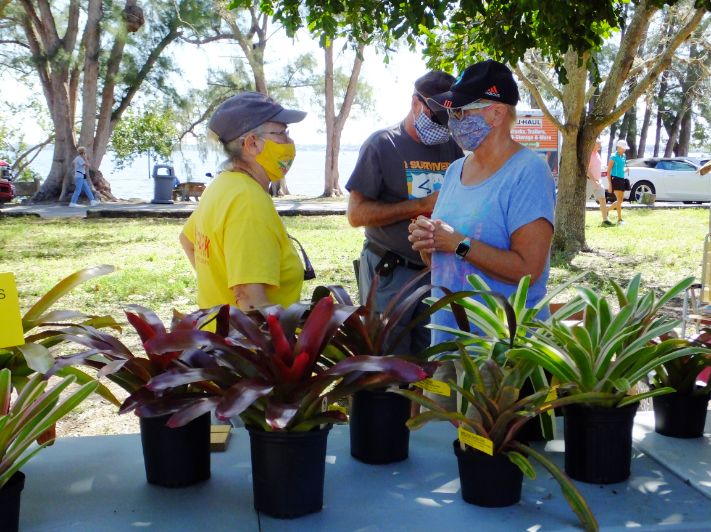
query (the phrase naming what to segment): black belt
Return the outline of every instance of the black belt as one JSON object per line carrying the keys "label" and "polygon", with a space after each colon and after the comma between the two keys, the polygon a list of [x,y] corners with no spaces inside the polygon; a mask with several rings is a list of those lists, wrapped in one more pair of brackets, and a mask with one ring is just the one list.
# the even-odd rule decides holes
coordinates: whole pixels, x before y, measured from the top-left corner
{"label": "black belt", "polygon": [[382,258],[387,254],[390,254],[397,266],[403,266],[410,269],[421,271],[427,267],[423,264],[414,262],[403,257],[398,254],[380,246],[370,240],[366,240],[365,248]]}

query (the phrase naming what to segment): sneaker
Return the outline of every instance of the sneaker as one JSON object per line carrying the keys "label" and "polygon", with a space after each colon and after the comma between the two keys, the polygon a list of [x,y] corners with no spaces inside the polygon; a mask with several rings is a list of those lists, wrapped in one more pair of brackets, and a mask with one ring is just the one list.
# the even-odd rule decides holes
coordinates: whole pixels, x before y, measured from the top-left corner
{"label": "sneaker", "polygon": [[89,202],[91,206],[96,206],[101,204],[101,201],[96,199]]}
{"label": "sneaker", "polygon": [[625,221],[623,220],[618,220],[617,225],[625,225]]}
{"label": "sneaker", "polygon": [[69,203],[68,207],[76,208],[80,208],[83,206],[76,203]]}
{"label": "sneaker", "polygon": [[602,223],[603,226],[609,227],[614,225],[613,223],[608,220],[604,220]]}

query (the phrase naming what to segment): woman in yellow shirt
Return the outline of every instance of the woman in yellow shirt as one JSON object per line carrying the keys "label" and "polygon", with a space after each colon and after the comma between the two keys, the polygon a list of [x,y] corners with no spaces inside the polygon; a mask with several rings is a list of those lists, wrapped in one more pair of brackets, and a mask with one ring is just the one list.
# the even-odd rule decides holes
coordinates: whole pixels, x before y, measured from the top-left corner
{"label": "woman in yellow shirt", "polygon": [[187,221],[180,236],[180,242],[197,274],[198,304],[201,309],[223,304],[236,305],[245,311],[273,304],[287,306],[299,300],[304,272],[300,259],[274,206],[268,191],[270,182],[282,179],[289,169],[295,156],[295,147],[287,129],[287,124],[302,121],[306,112],[285,109],[263,93],[245,92],[229,98],[217,108],[208,125],[208,135],[218,140],[228,158],[224,169],[205,190],[196,209]]}

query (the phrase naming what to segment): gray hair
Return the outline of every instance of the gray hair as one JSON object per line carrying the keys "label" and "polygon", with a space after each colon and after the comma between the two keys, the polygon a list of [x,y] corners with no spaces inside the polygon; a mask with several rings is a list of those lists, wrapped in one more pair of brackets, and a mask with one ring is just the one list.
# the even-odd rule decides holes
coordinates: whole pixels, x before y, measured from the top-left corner
{"label": "gray hair", "polygon": [[234,161],[242,161],[243,157],[244,139],[251,134],[258,134],[262,133],[264,124],[260,125],[238,137],[228,142],[223,142],[215,132],[208,129],[207,137],[209,144],[220,150],[226,155],[227,159],[221,163],[220,168],[224,170],[230,169]]}
{"label": "gray hair", "polygon": [[77,152],[82,155],[86,153],[86,148],[83,146],[78,146],[77,148]]}

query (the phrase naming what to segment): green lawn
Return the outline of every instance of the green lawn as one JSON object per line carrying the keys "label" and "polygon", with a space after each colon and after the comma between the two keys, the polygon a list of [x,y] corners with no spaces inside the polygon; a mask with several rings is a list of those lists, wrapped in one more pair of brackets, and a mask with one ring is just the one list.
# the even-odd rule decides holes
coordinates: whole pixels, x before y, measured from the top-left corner
{"label": "green lawn", "polygon": [[[183,222],[179,220],[145,219],[127,220],[61,220],[45,221],[23,218],[5,218],[0,221],[0,271],[15,272],[23,311],[61,278],[78,269],[96,264],[111,264],[117,266],[117,272],[82,286],[63,302],[62,307],[78,309],[94,313],[107,312],[114,313],[124,305],[134,303],[154,309],[163,317],[168,317],[173,306],[182,311],[193,309],[195,285],[192,271],[180,248],[177,238]],[[550,285],[558,284],[577,272],[590,271],[589,282],[608,293],[602,282],[609,277],[623,283],[637,272],[641,272],[647,285],[665,289],[687,275],[699,276],[704,237],[708,230],[708,209],[683,210],[626,211],[626,226],[606,228],[599,226],[599,213],[589,211],[587,221],[587,237],[591,251],[580,253],[569,265],[554,256],[552,263]],[[342,284],[353,296],[356,290],[351,261],[358,256],[362,242],[362,230],[350,228],[344,216],[323,217],[286,217],[284,221],[289,231],[303,243],[316,269],[318,278],[305,284],[303,296],[307,297],[316,284]]]}

